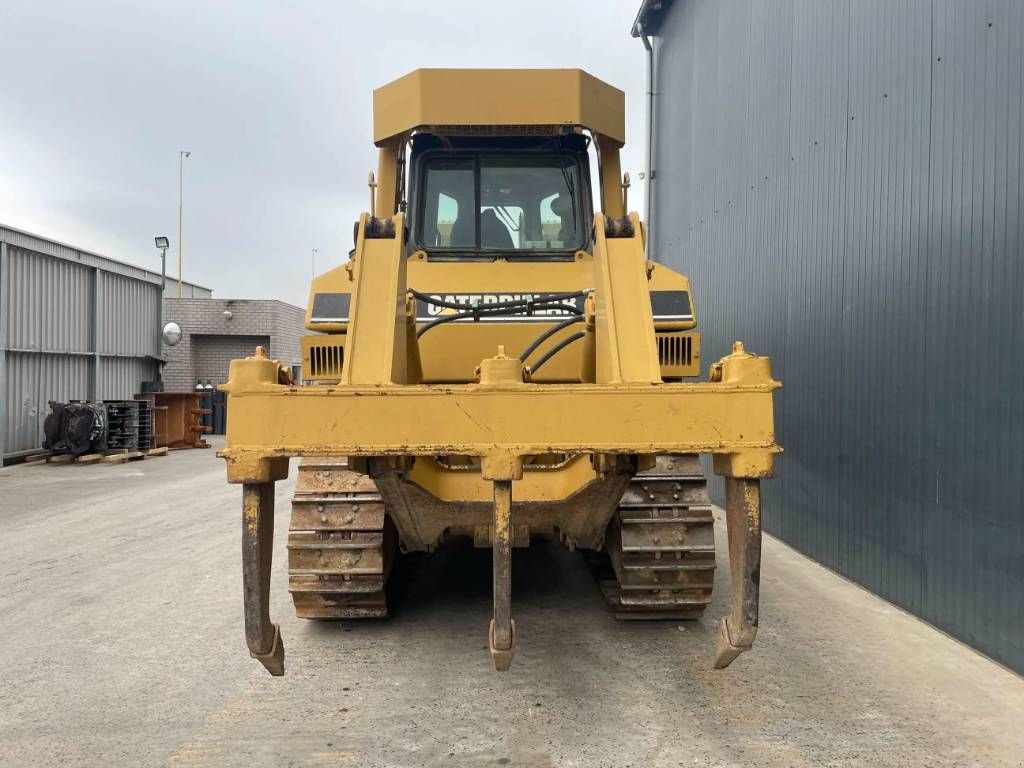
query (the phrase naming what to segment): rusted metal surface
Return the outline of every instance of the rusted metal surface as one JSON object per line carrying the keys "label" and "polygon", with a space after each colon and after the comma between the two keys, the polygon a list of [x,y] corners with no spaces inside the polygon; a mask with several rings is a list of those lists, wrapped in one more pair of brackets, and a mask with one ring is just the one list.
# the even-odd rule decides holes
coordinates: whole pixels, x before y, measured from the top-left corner
{"label": "rusted metal surface", "polygon": [[606,237],[613,238],[628,238],[634,236],[634,226],[632,221],[626,216],[620,217],[609,217],[604,218],[604,229]]}
{"label": "rusted metal surface", "polygon": [[[397,527],[404,551],[432,551],[446,531],[457,531],[475,535],[476,526],[490,527],[493,510],[491,501],[453,501],[439,499],[414,482],[410,477],[415,471],[403,472],[384,462],[373,461],[371,469],[389,514]],[[566,498],[553,497],[545,501],[512,500],[517,525],[527,527],[526,533],[513,531],[513,546],[527,545],[529,532],[552,532],[556,529],[576,545],[592,549],[600,546],[606,528],[616,508],[616,503],[629,481],[630,475],[620,471],[597,478]],[[525,468],[526,476],[545,473]]]}
{"label": "rusted metal surface", "polygon": [[386,584],[392,566],[396,544],[394,527],[385,515],[385,505],[372,478],[351,469],[344,458],[305,459],[300,465],[293,502],[288,540],[289,586],[297,617],[309,619],[377,618],[388,615]]}
{"label": "rusted metal surface", "polygon": [[511,550],[512,484],[510,480],[495,480],[494,485],[492,563],[493,577],[493,617],[489,630],[489,648],[496,671],[506,671],[511,665],[515,644],[514,625],[511,615]]}
{"label": "rusted metal surface", "polygon": [[[530,544],[530,530],[529,525],[522,523],[514,523],[511,528],[511,546],[514,548],[527,548]],[[477,525],[473,527],[473,533],[474,547],[479,548],[490,548],[493,540],[493,527],[490,525]],[[457,530],[449,529],[450,532],[461,532]]]}
{"label": "rusted metal surface", "polygon": [[695,455],[658,456],[655,468],[634,476],[624,494],[608,531],[605,548],[612,569],[601,569],[601,559],[594,558],[603,593],[619,619],[694,619],[700,617],[711,600],[715,565],[714,522],[704,474]]}
{"label": "rusted metal surface", "polygon": [[387,239],[394,238],[395,234],[395,223],[393,219],[389,218],[378,218],[371,215],[367,220],[365,230],[365,237],[375,239]]}
{"label": "rusted metal surface", "polygon": [[278,626],[270,621],[269,594],[271,576],[274,510],[274,482],[260,483],[247,483],[243,485],[243,533],[242,537],[243,593],[246,641],[252,657],[260,661],[271,674],[276,676],[284,674],[284,648]]}
{"label": "rusted metal surface", "polygon": [[757,632],[758,622],[761,543],[760,482],[756,479],[727,477],[725,481],[726,491],[726,516],[731,576],[731,613],[720,621],[714,666],[717,670],[726,667],[743,652],[751,648]]}
{"label": "rusted metal surface", "polygon": [[209,409],[201,407],[202,394],[194,392],[150,392],[137,395],[136,399],[150,401],[153,414],[153,431],[152,435],[153,447],[186,448],[205,448],[210,446],[203,439],[203,435],[212,429],[201,424],[201,416],[211,413]]}

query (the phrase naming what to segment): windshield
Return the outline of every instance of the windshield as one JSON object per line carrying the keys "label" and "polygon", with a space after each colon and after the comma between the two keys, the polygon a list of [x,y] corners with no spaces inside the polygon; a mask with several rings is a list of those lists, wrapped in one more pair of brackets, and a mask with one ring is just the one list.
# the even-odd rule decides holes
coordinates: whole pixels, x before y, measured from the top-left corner
{"label": "windshield", "polygon": [[583,224],[578,204],[578,164],[570,154],[547,155],[506,155],[432,158],[424,161],[418,240],[423,247],[450,250],[548,251],[553,250],[573,250],[583,247]]}

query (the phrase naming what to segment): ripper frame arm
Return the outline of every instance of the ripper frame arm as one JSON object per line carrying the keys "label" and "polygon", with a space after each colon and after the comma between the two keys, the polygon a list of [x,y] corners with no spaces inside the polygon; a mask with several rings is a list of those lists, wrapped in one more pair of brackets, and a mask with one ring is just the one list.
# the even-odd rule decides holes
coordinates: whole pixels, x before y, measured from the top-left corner
{"label": "ripper frame arm", "polygon": [[[721,380],[698,384],[446,386],[306,387],[278,384],[278,363],[260,356],[232,362],[227,390],[230,413],[225,451],[229,482],[245,484],[243,543],[247,640],[251,653],[273,674],[283,673],[283,648],[277,627],[270,622],[267,610],[272,539],[273,482],[287,476],[288,457],[303,455],[342,456],[429,456],[452,453],[481,457],[483,478],[494,482],[503,508],[508,481],[520,478],[525,457],[552,452],[601,455],[615,454],[714,453],[716,472],[728,478],[727,512],[733,580],[733,613],[722,624],[716,666],[723,667],[750,646],[756,633],[760,542],[760,478],[770,476],[777,447],[773,430],[772,392],[780,385],[770,377],[766,359],[749,355],[740,348],[723,360],[716,374]],[[514,630],[503,607],[492,650],[501,668],[510,662]],[[507,605],[508,568],[501,549],[495,564],[496,607]]]}
{"label": "ripper frame arm", "polygon": [[[511,481],[521,478],[524,458],[544,453],[593,454],[598,466],[605,456],[619,454],[712,453],[717,474],[727,476],[727,513],[734,609],[721,625],[715,667],[724,667],[751,645],[756,634],[760,556],[760,478],[771,476],[775,452],[772,393],[780,384],[772,379],[768,360],[746,353],[737,341],[733,353],[712,367],[711,383],[664,384],[660,381],[640,222],[633,213],[630,237],[606,238],[603,216],[596,215],[594,311],[590,340],[594,383],[574,385],[526,385],[521,370],[509,380],[473,385],[417,385],[418,347],[406,294],[403,216],[395,214],[392,228],[370,227],[369,214],[362,214],[352,268],[353,301],[340,386],[298,387],[281,383],[279,365],[264,354],[232,362],[227,385],[229,418],[225,451],[229,482],[244,484],[243,564],[247,642],[251,653],[274,675],[283,674],[284,653],[279,631],[269,618],[274,481],[285,478],[291,456],[431,456],[450,454],[480,456],[482,478],[495,483],[494,617],[488,637],[496,668],[508,668],[516,641],[511,617],[508,530],[511,523]],[[494,360],[503,371],[511,361],[501,356]]]}

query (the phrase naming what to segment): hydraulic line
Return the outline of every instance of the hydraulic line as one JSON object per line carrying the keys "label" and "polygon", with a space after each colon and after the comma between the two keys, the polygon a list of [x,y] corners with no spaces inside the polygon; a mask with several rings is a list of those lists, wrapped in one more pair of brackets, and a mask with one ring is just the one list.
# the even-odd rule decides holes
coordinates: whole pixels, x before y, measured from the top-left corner
{"label": "hydraulic line", "polygon": [[520,361],[525,362],[532,353],[545,341],[563,329],[571,325],[584,320],[582,316],[578,315],[567,319],[553,326],[538,336],[519,356]]}
{"label": "hydraulic line", "polygon": [[568,337],[557,344],[544,354],[530,369],[532,375],[546,362],[563,349],[572,343],[585,337],[586,332],[579,332]]}

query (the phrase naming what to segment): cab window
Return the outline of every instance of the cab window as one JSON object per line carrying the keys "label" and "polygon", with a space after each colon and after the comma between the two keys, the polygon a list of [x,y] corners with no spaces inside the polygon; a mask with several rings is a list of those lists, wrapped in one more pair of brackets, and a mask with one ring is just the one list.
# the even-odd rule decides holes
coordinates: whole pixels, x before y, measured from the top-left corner
{"label": "cab window", "polygon": [[579,202],[579,170],[577,161],[569,154],[533,155],[502,154],[498,155],[476,155],[466,158],[429,158],[424,161],[418,241],[426,249],[489,251],[571,251],[583,247],[584,227]]}

